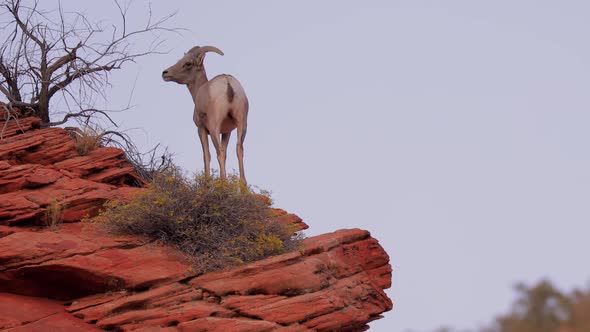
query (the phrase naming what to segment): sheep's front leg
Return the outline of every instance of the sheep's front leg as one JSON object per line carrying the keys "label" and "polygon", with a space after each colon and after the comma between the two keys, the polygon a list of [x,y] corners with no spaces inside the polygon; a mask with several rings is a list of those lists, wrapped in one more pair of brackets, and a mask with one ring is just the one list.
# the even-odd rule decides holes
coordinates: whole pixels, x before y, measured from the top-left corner
{"label": "sheep's front leg", "polygon": [[204,163],[205,173],[206,176],[210,176],[210,161],[211,157],[209,149],[208,136],[208,132],[206,128],[199,127],[198,130],[200,141],[202,146]]}

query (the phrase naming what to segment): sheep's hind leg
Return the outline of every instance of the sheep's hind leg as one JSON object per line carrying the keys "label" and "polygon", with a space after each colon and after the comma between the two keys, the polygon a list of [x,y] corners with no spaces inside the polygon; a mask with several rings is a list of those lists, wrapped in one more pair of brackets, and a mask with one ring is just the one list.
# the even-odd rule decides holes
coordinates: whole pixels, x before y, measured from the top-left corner
{"label": "sheep's hind leg", "polygon": [[239,165],[240,179],[245,186],[247,183],[245,175],[243,158],[244,152],[243,144],[246,136],[246,123],[245,121],[242,123],[237,125],[237,144],[236,149]]}
{"label": "sheep's hind leg", "polygon": [[210,132],[211,139],[216,150],[217,154],[217,158],[219,163],[220,171],[220,175],[221,179],[226,179],[225,161],[225,157],[226,153],[225,153],[223,144],[221,144],[220,140],[220,136],[219,132],[212,132],[211,134]]}
{"label": "sheep's hind leg", "polygon": [[223,146],[223,152],[225,152],[226,157],[227,155],[227,146],[229,143],[229,138],[231,135],[231,131],[228,133],[221,134],[221,146]]}
{"label": "sheep's hind leg", "polygon": [[223,155],[224,165],[225,165],[227,158],[227,150],[231,134],[231,132],[227,132],[229,133],[222,133],[221,136],[221,143],[223,150]]}

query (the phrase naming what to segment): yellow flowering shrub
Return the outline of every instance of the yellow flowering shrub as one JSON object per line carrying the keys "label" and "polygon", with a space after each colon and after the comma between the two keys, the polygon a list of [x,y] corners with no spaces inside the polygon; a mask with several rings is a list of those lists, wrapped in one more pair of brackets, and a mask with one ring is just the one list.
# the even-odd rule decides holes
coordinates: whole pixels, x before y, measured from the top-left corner
{"label": "yellow flowering shrub", "polygon": [[150,186],[129,203],[109,202],[101,213],[100,217],[107,220],[106,225],[112,231],[117,233],[146,235],[154,239],[176,246],[195,262],[196,268],[204,272],[265,258],[274,255],[297,249],[302,234],[295,235],[293,230],[288,226],[275,221],[268,205],[271,200],[267,191],[256,192],[251,188],[243,185],[237,176],[232,175],[225,180],[200,174],[191,179],[184,178],[179,170],[174,169],[155,177]]}

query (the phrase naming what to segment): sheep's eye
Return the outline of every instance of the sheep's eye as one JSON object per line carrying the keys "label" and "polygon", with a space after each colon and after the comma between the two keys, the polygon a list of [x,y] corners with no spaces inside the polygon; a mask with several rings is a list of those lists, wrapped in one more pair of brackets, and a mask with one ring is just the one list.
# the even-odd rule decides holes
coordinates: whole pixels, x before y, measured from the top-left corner
{"label": "sheep's eye", "polygon": [[190,67],[192,64],[192,62],[186,62],[183,66],[186,68]]}

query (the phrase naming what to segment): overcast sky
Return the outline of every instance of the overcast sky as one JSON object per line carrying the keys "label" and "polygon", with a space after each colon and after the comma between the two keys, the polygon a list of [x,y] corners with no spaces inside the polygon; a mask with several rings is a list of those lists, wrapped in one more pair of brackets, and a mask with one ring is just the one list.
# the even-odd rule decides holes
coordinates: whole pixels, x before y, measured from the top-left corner
{"label": "overcast sky", "polygon": [[[590,22],[588,1],[495,0],[491,1],[193,1],[153,1],[154,14],[160,15],[179,10],[171,24],[189,29],[181,36],[171,35],[166,44],[170,54],[150,57],[113,74],[114,88],[105,107],[115,108],[127,103],[134,81],[133,110],[115,116],[127,128],[141,128],[133,133],[139,145],[146,147],[158,143],[166,144],[187,171],[202,170],[202,154],[192,117],[193,103],[185,87],[161,81],[161,72],[194,45],[214,45],[226,52],[224,57],[211,53],[204,62],[210,76],[229,72],[242,82],[251,104],[245,151],[246,172],[250,183],[272,191],[275,205],[300,215],[311,227],[308,236],[356,226],[370,231],[390,253],[394,284],[387,294],[394,300],[394,309],[372,325],[372,331],[429,331],[441,325],[469,328],[489,322],[493,316],[507,309],[514,296],[511,286],[518,281],[533,283],[546,276],[565,289],[588,284],[590,265],[583,263],[590,249],[590,129]],[[65,8],[87,11],[87,18],[113,19],[116,8],[107,1],[62,0]],[[132,24],[145,18],[147,2],[136,0]],[[234,135],[230,144],[228,169],[237,169]]]}

